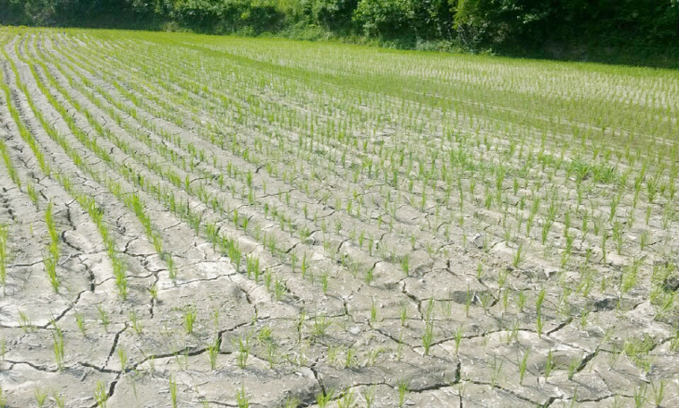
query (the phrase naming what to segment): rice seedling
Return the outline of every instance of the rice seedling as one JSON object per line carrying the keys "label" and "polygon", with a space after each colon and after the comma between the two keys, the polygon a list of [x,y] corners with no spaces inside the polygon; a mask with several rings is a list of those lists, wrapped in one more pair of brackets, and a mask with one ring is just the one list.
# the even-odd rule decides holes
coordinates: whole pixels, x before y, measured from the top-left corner
{"label": "rice seedling", "polygon": [[553,353],[552,349],[550,349],[547,354],[547,357],[543,371],[545,379],[546,380],[548,379],[551,373],[551,370],[554,368]]}
{"label": "rice seedling", "polygon": [[567,369],[567,379],[572,380],[574,375],[578,372],[577,371],[581,365],[581,359],[577,358],[572,358],[569,363]]}
{"label": "rice seedling", "polygon": [[337,400],[338,408],[349,408],[353,406],[354,404],[355,396],[353,390],[354,389],[348,389],[343,393],[341,397]]}
{"label": "rice seedling", "polygon": [[236,393],[236,402],[238,407],[241,408],[248,408],[249,406],[249,399],[246,393],[243,385],[242,384],[240,391],[239,389]]}
{"label": "rice seedling", "polygon": [[403,271],[406,275],[407,276],[409,275],[410,265],[410,259],[409,255],[405,254],[407,255],[402,256],[400,260],[401,267]]}
{"label": "rice seedling", "polygon": [[406,401],[406,397],[409,390],[408,382],[404,381],[400,381],[398,385],[399,402],[398,400],[399,407],[403,407],[405,405]]}
{"label": "rice seedling", "polygon": [[119,295],[122,300],[126,300],[129,292],[126,267],[122,261],[118,258],[112,255],[111,259],[112,261],[115,280],[116,287]]}
{"label": "rice seedling", "polygon": [[109,394],[105,383],[101,381],[98,381],[94,392],[94,399],[98,407],[102,408],[106,408],[108,399],[109,399]]}
{"label": "rice seedling", "polygon": [[653,399],[655,407],[661,407],[662,403],[665,398],[665,394],[666,390],[665,391],[666,381],[661,379],[657,384],[655,382],[651,382],[651,386],[653,391]]}
{"label": "rice seedling", "polygon": [[35,327],[30,317],[22,311],[20,310],[18,311],[19,317],[19,324],[22,330],[26,333],[28,333],[35,330]]}
{"label": "rice seedling", "polygon": [[143,323],[139,319],[137,315],[136,310],[132,310],[129,315],[129,319],[132,327],[134,331],[137,335],[141,335],[143,330]]}
{"label": "rice seedling", "polygon": [[299,407],[301,403],[298,398],[294,397],[289,397],[285,400],[284,407],[287,408],[297,408]]}
{"label": "rice seedling", "polygon": [[277,301],[281,301],[284,297],[286,293],[287,290],[285,282],[280,278],[278,276],[274,282],[274,296]]}
{"label": "rice seedling", "polygon": [[633,397],[634,403],[636,408],[642,408],[645,404],[646,406],[647,394],[647,388],[646,384],[640,384],[634,391]]}
{"label": "rice seedling", "polygon": [[75,321],[76,319],[76,324],[83,336],[86,336],[86,326],[84,316],[82,313],[76,312],[74,314]]}
{"label": "rice seedling", "polygon": [[491,374],[490,376],[491,386],[494,387],[496,386],[503,366],[504,361],[500,361],[499,364],[496,356],[494,356],[493,359],[493,364],[491,368]]}
{"label": "rice seedling", "polygon": [[527,367],[528,358],[530,353],[530,349],[526,349],[524,352],[522,359],[520,360],[518,364],[519,368],[519,384],[522,385],[525,375]]}
{"label": "rice seedling", "polygon": [[[61,251],[90,266],[88,258],[66,243],[74,235],[59,236],[54,209],[63,209],[67,195],[76,200],[62,220],[76,223],[79,234],[93,227],[92,243],[112,265],[111,276],[90,277],[90,290],[96,293],[111,282],[123,303],[97,306],[103,327],[124,322],[131,331],[153,337],[165,306],[168,276],[176,290],[225,284],[233,270],[209,264],[222,255],[251,282],[236,280],[254,313],[253,326],[268,318],[271,301],[282,301],[273,309],[298,328],[280,334],[282,344],[294,345],[287,358],[276,358],[278,340],[259,340],[272,366],[286,359],[295,364],[308,364],[305,348],[326,340],[333,302],[341,303],[367,336],[385,337],[397,351],[397,364],[409,363],[410,329],[419,327],[424,354],[431,353],[435,321],[424,299],[437,298],[443,319],[435,328],[461,348],[462,324],[451,335],[448,321],[461,314],[490,320],[488,332],[469,335],[486,345],[490,333],[502,331],[511,346],[529,321],[541,337],[563,322],[574,322],[582,333],[598,329],[599,299],[619,296],[619,317],[626,315],[625,304],[650,298],[657,319],[670,319],[675,310],[674,282],[658,270],[649,282],[650,270],[677,252],[670,235],[677,216],[671,205],[676,189],[673,92],[677,80],[667,73],[628,68],[591,66],[575,69],[566,64],[451,56],[379,53],[333,46],[154,33],[1,30],[0,39],[5,69],[0,72],[0,88],[8,124],[0,147],[9,178],[30,208],[53,212],[43,257],[52,289],[64,298],[81,289]],[[399,312],[370,303],[366,319],[355,319],[351,293],[388,290],[389,304],[405,305]],[[380,365],[378,355],[342,345],[328,361],[337,366],[357,366],[357,356],[365,355],[369,365]],[[41,237],[18,222],[6,220],[6,253],[25,235],[33,242]],[[8,273],[23,274],[23,263],[12,264],[0,247],[5,296],[14,296]],[[438,299],[442,270],[468,290]],[[318,316],[306,325],[304,315],[289,315],[300,303],[319,302]],[[197,339],[203,336],[190,312],[181,311],[183,329]],[[148,290],[151,312],[138,319],[132,306]],[[134,251],[145,246],[161,259],[139,265]],[[203,253],[204,264],[194,264],[184,252]],[[214,319],[214,332],[222,331],[228,312]],[[400,342],[390,328],[391,318],[401,323]],[[639,367],[648,367],[648,353],[636,353]],[[141,232],[135,244],[124,248],[130,233]],[[176,229],[194,246],[177,244]],[[204,348],[212,367],[215,345]],[[498,241],[514,249],[499,255]],[[85,317],[74,315],[84,336]],[[407,309],[414,303],[424,309],[414,315]],[[547,353],[542,342],[531,353]],[[260,283],[272,296],[260,297]],[[29,178],[26,163],[36,163]],[[25,331],[38,329],[24,322]],[[303,58],[309,52],[322,58]]]}
{"label": "rice seedling", "polygon": [[[63,395],[59,394],[56,392],[55,391],[52,395],[52,399],[53,399],[56,406],[56,407],[61,408],[65,407],[65,399]],[[0,393],[1,395],[1,391]]]}
{"label": "rice seedling", "polygon": [[56,363],[59,370],[63,369],[64,363],[65,354],[64,349],[64,337],[63,332],[59,326],[57,325],[56,321],[52,320],[51,323],[53,327],[52,338],[53,336],[53,351]]}
{"label": "rice seedling", "polygon": [[193,334],[195,322],[196,322],[197,314],[196,310],[194,306],[190,305],[186,309],[183,316],[183,321],[185,329],[187,334]]}
{"label": "rice seedling", "polygon": [[377,305],[374,298],[372,300],[370,311],[370,320],[372,323],[376,322],[378,318]]}
{"label": "rice seedling", "polygon": [[250,352],[251,345],[250,343],[250,339],[249,335],[241,336],[237,340],[238,353],[237,358],[237,364],[239,368],[244,369],[246,368],[247,362]]}
{"label": "rice seedling", "polygon": [[176,408],[177,406],[178,399],[177,392],[177,384],[174,375],[171,375],[169,379],[169,387],[171,404],[172,408]]}
{"label": "rice seedling", "polygon": [[324,390],[322,391],[318,394],[316,394],[316,405],[318,405],[318,408],[324,408],[328,406],[328,404],[332,399],[335,394],[335,390],[329,389],[331,390]]}
{"label": "rice seedling", "polygon": [[118,348],[117,353],[119,359],[120,367],[120,368],[122,372],[126,372],[127,371],[129,356],[124,348],[121,344]]}
{"label": "rice seedling", "polygon": [[37,405],[41,408],[44,406],[48,396],[47,392],[39,387],[35,387],[34,394]]}
{"label": "rice seedling", "polygon": [[428,355],[434,339],[434,323],[432,318],[428,317],[425,323],[425,327],[424,332],[422,336],[422,343],[424,351],[424,355]]}
{"label": "rice seedling", "polygon": [[350,368],[355,367],[356,363],[356,359],[355,350],[352,345],[346,349],[344,368]]}
{"label": "rice seedling", "polygon": [[312,331],[312,336],[320,337],[325,335],[328,328],[332,323],[330,319],[326,319],[326,316],[320,315],[322,316],[315,316]]}
{"label": "rice seedling", "polygon": [[373,405],[375,401],[375,397],[376,391],[374,386],[372,386],[364,390],[363,395],[366,405],[367,408],[371,408]]}
{"label": "rice seedling", "polygon": [[217,338],[213,344],[207,346],[207,353],[210,366],[211,369],[214,370],[216,369],[217,359],[218,356],[220,351],[221,343],[220,338]]}
{"label": "rice seedling", "polygon": [[48,254],[43,254],[43,263],[44,263],[48,278],[53,289],[55,293],[59,293],[60,282],[56,270],[57,263],[56,263],[55,259]]}
{"label": "rice seedling", "polygon": [[97,305],[97,308],[99,316],[101,323],[104,327],[104,328],[108,333],[108,326],[110,323],[110,321],[108,313],[105,309],[100,306],[102,305]]}
{"label": "rice seedling", "polygon": [[401,307],[400,314],[399,314],[401,326],[405,326],[408,319],[408,309],[406,304],[403,304]]}

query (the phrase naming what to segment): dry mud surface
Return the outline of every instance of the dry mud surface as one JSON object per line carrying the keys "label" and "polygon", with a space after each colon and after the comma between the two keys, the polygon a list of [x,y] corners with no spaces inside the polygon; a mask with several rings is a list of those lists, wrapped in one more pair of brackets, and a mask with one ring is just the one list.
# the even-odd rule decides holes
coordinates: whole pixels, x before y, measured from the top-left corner
{"label": "dry mud surface", "polygon": [[0,28],[0,154],[0,260],[3,268],[0,301],[0,401],[8,407],[62,406],[81,407],[249,406],[254,407],[623,407],[678,406],[677,220],[675,204],[679,78],[676,73],[393,52],[325,44],[126,32],[26,30]]}

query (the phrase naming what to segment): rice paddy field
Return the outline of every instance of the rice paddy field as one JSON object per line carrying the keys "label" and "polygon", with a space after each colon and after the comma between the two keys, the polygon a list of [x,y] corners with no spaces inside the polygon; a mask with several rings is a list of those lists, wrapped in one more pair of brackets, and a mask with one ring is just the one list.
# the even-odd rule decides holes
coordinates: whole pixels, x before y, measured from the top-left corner
{"label": "rice paddy field", "polygon": [[565,407],[679,407],[679,241],[678,180],[679,166],[679,71],[510,59],[495,57],[394,51],[337,44],[141,32],[5,28],[0,35],[0,406],[15,407]]}

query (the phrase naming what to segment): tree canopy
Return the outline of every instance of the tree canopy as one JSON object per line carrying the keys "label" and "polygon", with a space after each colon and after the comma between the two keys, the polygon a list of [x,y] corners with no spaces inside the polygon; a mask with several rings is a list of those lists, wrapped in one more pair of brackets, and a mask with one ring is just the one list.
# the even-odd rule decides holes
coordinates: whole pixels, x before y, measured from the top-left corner
{"label": "tree canopy", "polygon": [[276,32],[293,27],[311,27],[337,33],[384,39],[437,40],[455,41],[468,48],[479,49],[522,45],[536,47],[552,44],[594,44],[602,46],[641,45],[671,45],[679,43],[679,0],[0,0],[0,23],[32,25],[119,26],[131,22],[170,22],[202,32],[224,33],[244,30],[249,33]]}

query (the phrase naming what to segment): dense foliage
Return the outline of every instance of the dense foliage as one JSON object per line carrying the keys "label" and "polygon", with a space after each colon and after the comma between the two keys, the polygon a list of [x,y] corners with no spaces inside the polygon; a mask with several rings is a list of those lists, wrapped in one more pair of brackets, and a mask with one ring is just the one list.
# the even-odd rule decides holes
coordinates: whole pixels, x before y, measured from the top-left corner
{"label": "dense foliage", "polygon": [[292,27],[310,27],[337,34],[353,34],[371,38],[414,40],[443,40],[455,42],[472,49],[483,49],[518,45],[536,47],[548,45],[568,45],[583,44],[603,46],[669,46],[679,41],[679,0],[0,0],[0,23],[36,25],[130,25],[130,21],[163,23],[170,22],[199,31],[220,33],[240,31],[245,33],[276,32]]}

